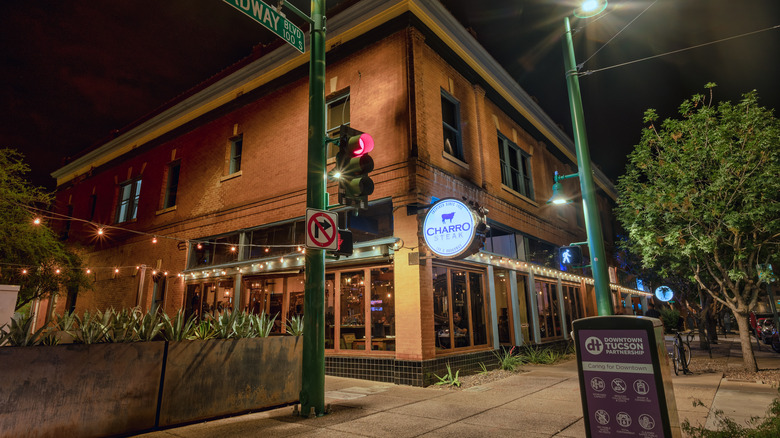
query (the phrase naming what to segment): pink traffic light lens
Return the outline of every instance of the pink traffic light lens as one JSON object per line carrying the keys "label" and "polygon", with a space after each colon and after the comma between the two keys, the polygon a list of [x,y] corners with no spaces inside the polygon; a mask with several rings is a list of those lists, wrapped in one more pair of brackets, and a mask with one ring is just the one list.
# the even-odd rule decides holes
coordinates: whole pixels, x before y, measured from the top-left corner
{"label": "pink traffic light lens", "polygon": [[355,148],[353,153],[355,157],[358,157],[370,153],[374,147],[374,143],[373,139],[369,134],[363,133],[358,138],[357,143],[357,147]]}

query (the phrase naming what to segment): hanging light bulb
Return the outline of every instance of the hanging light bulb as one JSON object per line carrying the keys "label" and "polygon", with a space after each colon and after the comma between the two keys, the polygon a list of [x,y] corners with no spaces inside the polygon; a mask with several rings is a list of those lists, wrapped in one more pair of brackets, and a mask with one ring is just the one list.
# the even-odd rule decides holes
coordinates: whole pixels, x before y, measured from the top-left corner
{"label": "hanging light bulb", "polygon": [[61,271],[58,267],[55,271],[55,274],[60,274]]}
{"label": "hanging light bulb", "polygon": [[155,244],[157,243],[157,238],[155,235],[152,240],[152,243]]}
{"label": "hanging light bulb", "polygon": [[119,269],[117,268],[115,268],[114,271],[114,273],[118,274],[119,273]]}
{"label": "hanging light bulb", "polygon": [[27,275],[28,272],[27,269],[22,269],[21,273],[24,275]]}
{"label": "hanging light bulb", "polygon": [[238,249],[234,246],[231,246],[230,251],[232,252],[234,252]]}
{"label": "hanging light bulb", "polygon": [[202,249],[203,247],[201,243],[199,242],[197,245],[197,249]]}
{"label": "hanging light bulb", "polygon": [[97,234],[101,236],[104,235],[104,230],[102,227],[98,228],[97,233]]}
{"label": "hanging light bulb", "polygon": [[91,271],[88,267],[86,270],[86,274],[90,274],[91,272]]}
{"label": "hanging light bulb", "polygon": [[41,219],[37,217],[35,219],[34,217],[33,223],[36,225],[40,225],[41,221]]}

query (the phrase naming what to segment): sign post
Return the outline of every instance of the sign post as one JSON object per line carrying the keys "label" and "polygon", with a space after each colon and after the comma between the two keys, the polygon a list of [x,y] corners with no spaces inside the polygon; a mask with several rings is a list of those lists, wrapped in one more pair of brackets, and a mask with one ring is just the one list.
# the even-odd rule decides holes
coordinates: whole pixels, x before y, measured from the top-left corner
{"label": "sign post", "polygon": [[[289,3],[283,5],[310,24],[309,118],[308,135],[307,184],[306,208],[326,210],[326,187],[325,182],[326,156],[325,108],[325,0],[311,0],[311,18]],[[305,279],[304,284],[304,306],[305,310],[303,344],[302,373],[302,386],[300,394],[301,415],[308,416],[314,411],[315,416],[325,415],[324,390],[324,334],[325,251],[321,249],[307,249],[304,258]],[[303,33],[275,9],[258,0],[222,0],[269,29],[303,53],[305,49],[303,42]]]}
{"label": "sign post", "polygon": [[600,437],[637,436],[645,438],[680,437],[681,434],[661,322],[653,318],[626,316],[601,316],[581,319],[573,322],[581,396],[587,437]]}

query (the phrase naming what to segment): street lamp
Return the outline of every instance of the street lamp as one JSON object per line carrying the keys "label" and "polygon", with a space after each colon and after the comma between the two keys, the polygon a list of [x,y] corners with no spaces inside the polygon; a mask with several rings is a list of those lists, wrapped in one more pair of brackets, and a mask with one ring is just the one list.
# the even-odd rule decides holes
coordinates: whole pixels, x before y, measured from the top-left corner
{"label": "street lamp", "polygon": [[[571,111],[578,170],[577,174],[560,177],[556,174],[553,188],[554,196],[550,202],[557,203],[555,198],[556,192],[560,193],[561,186],[558,180],[578,176],[580,181],[587,238],[590,254],[598,314],[602,316],[612,314],[611,296],[602,228],[598,210],[598,204],[593,180],[591,160],[587,140],[581,96],[578,78],[578,70],[575,60],[571,29],[569,17],[565,17],[565,35],[564,60],[568,92]],[[606,9],[607,1],[587,0],[574,15],[581,18],[592,17]]]}

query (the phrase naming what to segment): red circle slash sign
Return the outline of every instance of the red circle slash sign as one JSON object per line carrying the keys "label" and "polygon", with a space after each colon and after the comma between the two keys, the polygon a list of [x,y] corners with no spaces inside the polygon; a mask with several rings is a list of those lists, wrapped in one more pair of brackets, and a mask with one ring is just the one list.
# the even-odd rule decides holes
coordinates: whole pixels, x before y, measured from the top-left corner
{"label": "red circle slash sign", "polygon": [[323,213],[317,213],[311,216],[307,229],[310,240],[317,246],[321,248],[328,248],[335,242],[338,235],[337,228],[331,217]]}

